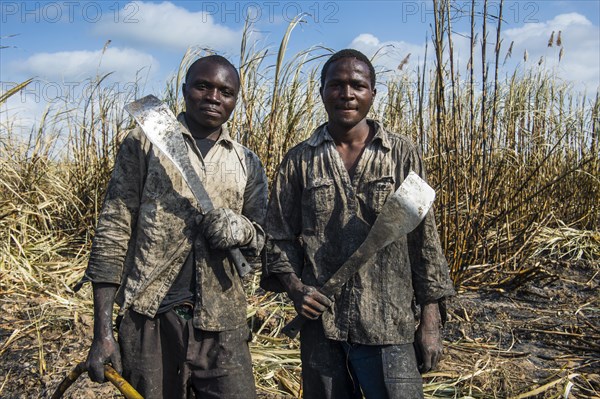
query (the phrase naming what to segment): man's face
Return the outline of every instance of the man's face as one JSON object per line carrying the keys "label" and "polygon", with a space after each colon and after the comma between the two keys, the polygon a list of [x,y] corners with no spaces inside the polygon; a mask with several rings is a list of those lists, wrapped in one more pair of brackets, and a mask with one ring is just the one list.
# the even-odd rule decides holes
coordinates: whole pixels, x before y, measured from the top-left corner
{"label": "man's face", "polygon": [[324,85],[321,89],[321,97],[329,119],[329,123],[344,128],[351,128],[366,118],[374,99],[376,93],[376,89],[372,87],[369,68],[365,63],[354,58],[341,58],[330,65],[325,76]]}
{"label": "man's face", "polygon": [[183,93],[186,106],[186,120],[193,134],[209,133],[217,129],[228,120],[235,107],[239,88],[237,75],[234,70],[230,67],[209,61],[194,64],[183,87]]}

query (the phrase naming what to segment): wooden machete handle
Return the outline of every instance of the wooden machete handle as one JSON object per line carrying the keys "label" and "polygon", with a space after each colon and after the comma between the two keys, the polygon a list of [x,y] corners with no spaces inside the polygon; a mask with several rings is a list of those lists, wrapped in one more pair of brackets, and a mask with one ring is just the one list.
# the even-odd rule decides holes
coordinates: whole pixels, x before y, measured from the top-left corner
{"label": "wooden machete handle", "polygon": [[[109,365],[104,365],[105,370],[104,374],[107,380],[108,380],[123,394],[126,399],[143,399],[142,395],[137,392],[120,374],[116,372],[113,367]],[[79,362],[61,382],[52,396],[51,399],[60,399],[64,393],[77,379],[83,372],[87,370],[85,362]]]}

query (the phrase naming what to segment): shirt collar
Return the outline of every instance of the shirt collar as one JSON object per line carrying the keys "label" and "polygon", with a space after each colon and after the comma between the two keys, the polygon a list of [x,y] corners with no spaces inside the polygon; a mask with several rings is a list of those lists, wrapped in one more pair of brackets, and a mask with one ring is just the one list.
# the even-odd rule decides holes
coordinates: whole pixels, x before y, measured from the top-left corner
{"label": "shirt collar", "polygon": [[[313,147],[317,147],[327,142],[333,142],[333,139],[328,131],[327,126],[327,122],[318,127],[308,140],[307,143]],[[377,120],[367,119],[367,123],[375,128],[375,134],[372,141],[379,140],[383,147],[389,150],[391,147],[389,140],[387,136],[387,132],[385,129]]]}
{"label": "shirt collar", "polygon": [[[231,146],[233,142],[228,129],[224,123],[221,128],[221,133],[218,139],[215,144],[221,143],[226,145]],[[182,126],[181,130],[184,135],[189,136],[190,139],[194,139],[190,131],[185,119],[185,112],[181,112],[177,117],[178,120]]]}
{"label": "shirt collar", "polygon": [[326,122],[315,129],[314,133],[310,136],[307,142],[310,146],[317,147],[321,145],[325,142],[334,142],[328,131]]}

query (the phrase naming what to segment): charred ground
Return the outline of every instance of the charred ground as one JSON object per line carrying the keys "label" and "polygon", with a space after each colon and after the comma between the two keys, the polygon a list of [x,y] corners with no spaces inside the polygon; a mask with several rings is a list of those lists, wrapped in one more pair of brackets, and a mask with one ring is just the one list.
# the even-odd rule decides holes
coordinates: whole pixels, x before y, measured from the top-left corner
{"label": "charred ground", "polygon": [[[426,393],[432,397],[463,397],[484,398],[528,397],[545,398],[557,397],[582,398],[600,397],[600,299],[598,295],[600,268],[590,262],[566,263],[546,260],[538,262],[506,277],[503,282],[491,288],[462,290],[449,304],[449,319],[445,327],[446,353],[439,370],[426,375]],[[91,309],[67,315],[55,314],[42,295],[15,290],[0,293],[0,398],[18,398],[49,397],[71,368],[84,358],[91,340],[92,328]],[[93,385],[84,373],[65,394],[64,398],[121,397],[113,385]],[[297,389],[297,380],[275,372],[265,378],[276,384],[276,388],[263,386],[264,375],[257,375],[260,398],[293,397],[281,392]],[[256,312],[254,325],[262,327],[257,339],[276,323],[276,319],[267,324],[261,319],[267,313]],[[253,345],[253,353],[270,350],[260,338]],[[283,339],[272,343],[294,350],[296,344]],[[296,366],[291,370],[292,375],[298,376],[300,367]]]}

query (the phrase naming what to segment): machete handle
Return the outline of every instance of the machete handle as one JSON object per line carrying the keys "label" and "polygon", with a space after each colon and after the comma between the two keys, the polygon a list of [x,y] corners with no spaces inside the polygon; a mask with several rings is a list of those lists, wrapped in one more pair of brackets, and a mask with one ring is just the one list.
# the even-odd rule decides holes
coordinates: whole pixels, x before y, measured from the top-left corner
{"label": "machete handle", "polygon": [[86,372],[85,362],[79,362],[69,373],[61,382],[51,397],[51,399],[58,399],[62,397],[64,393],[78,378],[85,370]]}
{"label": "machete handle", "polygon": [[252,268],[248,261],[245,258],[239,249],[240,248],[233,248],[228,250],[228,253],[230,258],[234,264],[237,271],[240,277],[243,277],[250,272]]}
{"label": "machete handle", "polygon": [[[113,384],[123,395],[127,399],[143,399],[142,395],[137,392],[134,387],[129,384],[126,380],[109,365],[104,365],[104,372],[105,378]],[[64,393],[78,378],[81,374],[87,370],[85,362],[80,362],[68,374],[59,385],[51,397],[51,399],[61,399]]]}
{"label": "machete handle", "polygon": [[137,392],[137,390],[126,381],[113,367],[109,365],[104,365],[105,370],[104,374],[106,379],[110,381],[124,396],[127,399],[143,399],[143,396]]}
{"label": "machete handle", "polygon": [[285,325],[281,332],[290,338],[295,338],[304,324],[307,320],[307,318],[301,315],[297,315],[292,321]]}

